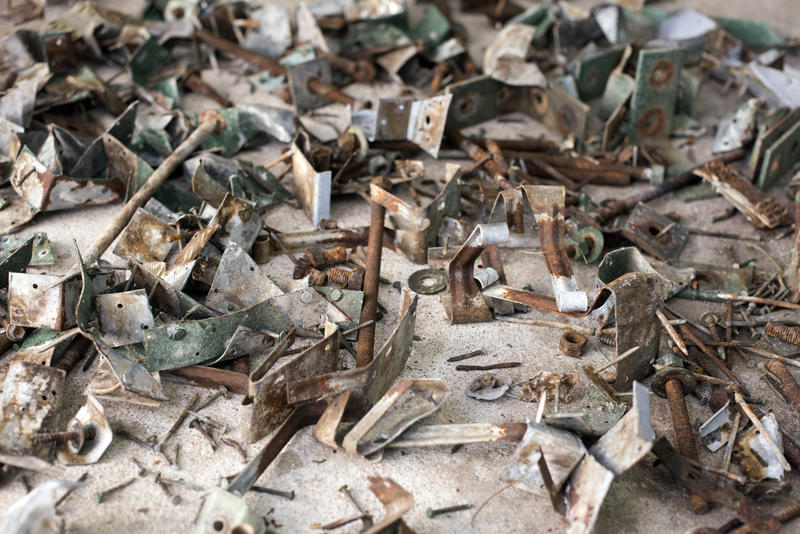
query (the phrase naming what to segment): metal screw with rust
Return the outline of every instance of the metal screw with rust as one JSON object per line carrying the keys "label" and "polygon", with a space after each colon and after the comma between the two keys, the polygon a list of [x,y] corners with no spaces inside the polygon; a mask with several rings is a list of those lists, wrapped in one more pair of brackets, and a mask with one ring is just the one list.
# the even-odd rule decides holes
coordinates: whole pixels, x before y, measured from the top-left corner
{"label": "metal screw with rust", "polygon": [[[684,456],[693,460],[698,460],[697,449],[692,427],[686,406],[684,396],[694,390],[696,386],[696,380],[691,372],[683,368],[683,361],[674,354],[667,353],[659,357],[655,365],[658,370],[651,383],[651,390],[658,395],[667,398],[669,405],[679,452]],[[695,514],[703,514],[709,510],[709,504],[700,494],[690,493],[690,507]]]}
{"label": "metal screw with rust", "polygon": [[777,360],[772,360],[767,364],[767,368],[777,377],[780,382],[779,386],[782,392],[800,414],[800,386],[792,376],[786,366],[781,362]]}
{"label": "metal screw with rust", "polygon": [[428,518],[432,518],[439,515],[471,509],[473,505],[467,504],[457,505],[443,508],[439,509],[435,509],[427,508],[426,514]]}
{"label": "metal screw with rust", "polygon": [[765,325],[765,332],[768,336],[796,345],[800,345],[800,327],[774,323],[771,321]]}
{"label": "metal screw with rust", "polygon": [[96,428],[93,426],[84,427],[76,422],[72,426],[72,430],[60,432],[47,432],[34,434],[31,438],[32,442],[36,444],[52,443],[61,444],[67,444],[72,451],[77,454],[83,447],[86,440],[90,441],[94,439],[96,434]]}

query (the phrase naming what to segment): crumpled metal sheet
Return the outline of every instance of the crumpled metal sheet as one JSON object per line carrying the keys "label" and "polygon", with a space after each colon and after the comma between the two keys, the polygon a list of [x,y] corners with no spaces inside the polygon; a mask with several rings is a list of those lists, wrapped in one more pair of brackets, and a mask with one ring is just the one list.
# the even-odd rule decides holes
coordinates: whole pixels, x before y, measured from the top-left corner
{"label": "crumpled metal sheet", "polygon": [[649,389],[637,382],[633,384],[633,406],[625,416],[591,448],[572,476],[567,489],[567,508],[566,517],[570,525],[567,531],[571,534],[588,533],[592,532],[606,495],[615,477],[620,475],[639,461],[652,449],[655,436],[650,421]]}
{"label": "crumpled metal sheet", "polygon": [[537,28],[525,24],[513,23],[505,26],[495,35],[487,47],[483,59],[483,67],[484,73],[499,81],[510,85],[525,86],[547,86],[547,81],[535,63],[525,63],[527,53]]}
{"label": "crumpled metal sheet", "polygon": [[218,265],[209,291],[205,303],[208,307],[222,313],[227,313],[240,310],[253,305],[261,301],[284,294],[281,290],[244,250],[238,243],[231,241],[226,247]]}
{"label": "crumpled metal sheet", "polygon": [[286,419],[294,407],[287,399],[286,392],[287,385],[295,381],[334,371],[339,362],[339,332],[336,328],[329,335],[309,346],[299,354],[278,365],[278,363],[295,340],[295,329],[288,332],[267,357],[250,375],[248,394],[242,401],[240,410],[243,438],[247,443],[252,443],[269,434]]}
{"label": "crumpled metal sheet", "polygon": [[57,431],[66,374],[63,370],[30,362],[16,362],[10,366],[4,382],[0,403],[2,407],[2,421],[0,421],[0,452],[18,455],[31,455],[44,458],[50,454],[51,443],[35,443],[32,439],[37,433]]}
{"label": "crumpled metal sheet", "polygon": [[[751,481],[760,481],[766,479],[782,480],[787,470],[765,438],[754,426],[738,437],[734,450],[745,473]],[[759,419],[770,437],[780,450],[783,450],[783,437],[777,421],[773,412]]]}
{"label": "crumpled metal sheet", "polygon": [[736,108],[733,113],[723,119],[718,127],[713,146],[712,153],[716,154],[733,150],[744,146],[754,139],[756,134],[756,124],[757,114],[760,108],[761,104],[759,100],[755,98],[751,98]]}
{"label": "crumpled metal sheet", "polygon": [[549,495],[538,464],[540,459],[543,454],[550,473],[551,480],[559,492],[574,469],[584,457],[586,453],[586,449],[581,440],[573,433],[555,428],[547,424],[541,423],[529,423],[521,442],[513,455],[512,462],[503,475],[503,481],[535,494],[544,496]]}
{"label": "crumpled metal sheet", "polygon": [[175,242],[167,239],[168,236],[177,234],[176,230],[156,216],[141,208],[138,208],[123,232],[114,250],[114,254],[122,258],[134,260],[140,262],[149,262],[164,261],[168,256],[175,246]]}
{"label": "crumpled metal sheet", "polygon": [[147,357],[147,367],[153,371],[167,370],[194,364],[219,357],[225,350],[228,340],[233,336],[237,327],[242,325],[255,330],[268,330],[276,333],[288,331],[292,326],[289,320],[268,301],[264,301],[231,314],[197,320],[188,320],[144,330],[144,346]]}

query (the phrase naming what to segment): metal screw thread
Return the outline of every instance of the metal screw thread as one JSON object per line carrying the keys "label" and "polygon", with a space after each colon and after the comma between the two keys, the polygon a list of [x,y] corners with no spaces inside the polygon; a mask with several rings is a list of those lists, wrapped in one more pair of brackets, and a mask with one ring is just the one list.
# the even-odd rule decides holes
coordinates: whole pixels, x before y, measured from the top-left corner
{"label": "metal screw thread", "polygon": [[773,515],[780,523],[785,523],[794,519],[800,516],[800,500],[797,500],[784,506],[777,510]]}
{"label": "metal screw thread", "polygon": [[[673,422],[673,426],[679,451],[682,455],[691,459],[697,460],[698,456],[692,428],[684,398],[683,384],[677,378],[666,381],[665,388]],[[709,503],[700,495],[693,492],[690,495],[690,507],[695,514],[703,514],[709,510]]]}
{"label": "metal screw thread", "polygon": [[601,334],[597,336],[600,341],[604,344],[612,347],[616,345],[616,336],[613,334]]}
{"label": "metal screw thread", "polygon": [[780,389],[799,413],[800,413],[800,387],[790,373],[787,367],[782,362],[774,360],[767,364],[767,368],[779,378],[780,382]]}
{"label": "metal screw thread", "polygon": [[776,338],[783,341],[797,345],[800,345],[800,327],[780,324],[777,324],[773,322],[768,322],[765,327],[765,332],[768,336]]}
{"label": "metal screw thread", "polygon": [[66,431],[64,432],[42,433],[34,435],[32,438],[33,443],[37,444],[48,443],[65,443],[79,438],[79,431]]}
{"label": "metal screw thread", "polygon": [[337,284],[346,285],[349,281],[352,275],[352,271],[342,268],[334,267],[329,270],[328,275],[330,282]]}

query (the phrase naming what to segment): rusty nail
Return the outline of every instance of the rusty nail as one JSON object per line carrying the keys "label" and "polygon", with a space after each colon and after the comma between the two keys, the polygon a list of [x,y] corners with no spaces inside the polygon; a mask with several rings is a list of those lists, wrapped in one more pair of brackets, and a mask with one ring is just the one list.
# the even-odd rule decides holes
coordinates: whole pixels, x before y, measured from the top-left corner
{"label": "rusty nail", "polygon": [[135,476],[117,485],[95,494],[95,499],[98,504],[102,503],[109,497],[115,493],[125,488],[130,485],[136,481]]}
{"label": "rusty nail", "polygon": [[285,498],[289,500],[294,500],[295,496],[294,490],[289,491],[289,492],[265,487],[257,486],[250,487],[250,491],[254,491],[260,493],[262,493],[279,496]]}
{"label": "rusty nail", "polygon": [[457,365],[455,370],[462,371],[481,371],[499,369],[503,369],[520,367],[522,364],[519,362],[501,362],[497,363],[488,365]]}
{"label": "rusty nail", "polygon": [[432,518],[436,516],[450,513],[455,512],[467,510],[472,508],[472,505],[468,504],[464,504],[462,505],[457,505],[438,509],[434,509],[428,508],[426,514],[428,518]]}
{"label": "rusty nail", "polygon": [[780,390],[800,414],[800,386],[792,376],[785,365],[781,361],[773,360],[766,365],[768,370],[775,374],[780,382]]}
{"label": "rusty nail", "polygon": [[467,353],[451,357],[446,360],[449,362],[455,362],[460,361],[481,355],[485,354],[485,350],[481,348]]}
{"label": "rusty nail", "polygon": [[347,485],[342,486],[338,489],[347,497],[357,510],[359,513],[363,514],[364,512],[363,508],[358,504]]}

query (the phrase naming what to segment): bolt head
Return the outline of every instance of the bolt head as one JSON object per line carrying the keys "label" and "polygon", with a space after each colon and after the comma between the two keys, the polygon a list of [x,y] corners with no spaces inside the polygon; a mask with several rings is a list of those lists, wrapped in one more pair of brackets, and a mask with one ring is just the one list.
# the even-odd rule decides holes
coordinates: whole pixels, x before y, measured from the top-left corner
{"label": "bolt head", "polygon": [[175,340],[179,340],[183,339],[186,335],[185,329],[179,326],[175,326],[174,328],[168,328],[168,334],[169,338]]}
{"label": "bolt head", "polygon": [[334,302],[338,301],[342,298],[343,294],[341,290],[337,288],[337,289],[332,290],[330,294],[330,300]]}
{"label": "bolt head", "polygon": [[676,355],[672,353],[666,353],[659,356],[654,364],[658,368],[684,368],[684,363],[682,359]]}

